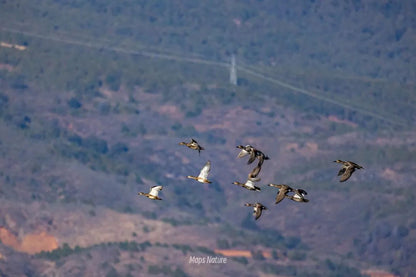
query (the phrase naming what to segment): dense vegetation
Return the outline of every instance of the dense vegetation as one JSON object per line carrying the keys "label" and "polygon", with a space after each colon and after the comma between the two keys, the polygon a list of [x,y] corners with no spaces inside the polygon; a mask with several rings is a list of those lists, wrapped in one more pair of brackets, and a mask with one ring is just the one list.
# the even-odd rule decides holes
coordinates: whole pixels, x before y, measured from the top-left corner
{"label": "dense vegetation", "polygon": [[[415,72],[411,66],[414,56],[410,39],[414,25],[411,14],[413,3],[387,3],[354,1],[350,3],[305,3],[301,5],[271,1],[254,1],[244,4],[237,1],[228,3],[203,3],[195,4],[191,1],[160,1],[156,4],[143,1],[116,2],[112,1],[44,1],[38,3],[28,2],[5,2],[2,9],[9,11],[1,19],[4,26],[0,39],[28,46],[28,52],[24,54],[13,51],[2,51],[0,59],[23,70],[18,74],[7,74],[7,79],[14,78],[13,87],[25,89],[33,80],[44,89],[73,91],[78,98],[94,96],[103,85],[117,92],[121,85],[128,87],[140,86],[149,91],[163,92],[166,100],[178,100],[189,94],[182,92],[162,89],[193,81],[202,85],[201,93],[192,95],[192,103],[199,105],[195,108],[187,107],[189,115],[195,115],[201,106],[208,103],[207,94],[225,104],[235,97],[244,99],[254,91],[256,96],[252,100],[269,96],[278,97],[281,103],[327,115],[334,114],[369,127],[378,126],[380,122],[401,126],[413,123],[415,119],[412,77]],[[227,64],[232,53],[238,56],[240,83],[239,94],[235,95],[226,83]],[[263,79],[259,74],[294,85],[301,90],[294,90]],[[209,89],[208,76],[221,80],[214,89]],[[302,94],[302,89],[320,97],[315,98]],[[12,18],[14,13],[26,16],[20,20]],[[151,57],[145,59],[135,54],[143,54]],[[204,61],[211,61],[212,65],[204,65]],[[323,98],[332,100],[327,103]]]}

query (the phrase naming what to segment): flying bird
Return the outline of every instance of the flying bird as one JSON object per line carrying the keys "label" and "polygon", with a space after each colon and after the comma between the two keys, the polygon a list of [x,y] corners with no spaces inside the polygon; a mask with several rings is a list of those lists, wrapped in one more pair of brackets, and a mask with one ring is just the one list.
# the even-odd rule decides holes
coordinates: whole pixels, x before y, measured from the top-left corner
{"label": "flying bird", "polygon": [[248,162],[251,163],[257,158],[259,160],[258,162],[258,166],[261,166],[263,164],[264,160],[268,160],[271,159],[262,152],[260,150],[254,149],[254,159],[252,154],[250,157],[250,158]]}
{"label": "flying bird", "polygon": [[307,193],[305,190],[301,189],[293,189],[294,194],[292,195],[286,195],[286,197],[294,201],[299,202],[309,202],[309,200],[304,197],[308,194]]}
{"label": "flying bird", "polygon": [[290,186],[283,184],[268,184],[268,186],[275,187],[279,189],[279,190],[276,196],[275,204],[277,204],[283,200],[284,198],[288,196],[288,193],[293,191],[293,190]]}
{"label": "flying bird", "polygon": [[262,190],[258,187],[254,185],[254,183],[259,181],[262,179],[258,178],[250,178],[250,174],[246,182],[247,183],[233,182],[233,184],[238,185],[249,190],[259,191]]}
{"label": "flying bird", "polygon": [[211,162],[209,161],[208,160],[202,169],[201,169],[200,173],[197,177],[195,176],[187,176],[187,178],[193,179],[199,181],[197,182],[206,183],[210,183],[212,182],[208,180],[208,176],[211,168]]}
{"label": "flying bird", "polygon": [[249,159],[247,163],[250,164],[257,158],[259,160],[258,165],[259,166],[261,166],[263,164],[264,160],[268,160],[270,158],[264,154],[264,153],[250,145],[242,146],[244,145],[239,145],[235,147],[240,149],[242,149],[241,150],[238,155],[237,158],[241,158],[247,155],[250,155]]}
{"label": "flying bird", "polygon": [[240,149],[241,149],[241,150],[237,156],[237,158],[241,158],[245,156],[251,154],[249,153],[253,152],[254,147],[250,145],[242,146],[244,145],[239,145],[235,147]]}
{"label": "flying bird", "polygon": [[342,165],[342,167],[339,171],[338,174],[338,176],[342,176],[340,178],[340,182],[344,182],[348,180],[351,176],[353,172],[357,169],[363,169],[363,167],[353,162],[349,161],[336,160],[334,162],[343,164]]}
{"label": "flying bird", "polygon": [[250,203],[245,203],[245,206],[248,206],[253,207],[253,215],[255,216],[255,220],[257,220],[261,215],[263,210],[267,210],[267,207],[266,207],[260,203],[256,203],[252,204]]}
{"label": "flying bird", "polygon": [[158,185],[160,186],[152,186],[149,193],[139,192],[138,195],[142,195],[148,197],[149,199],[156,200],[162,200],[162,199],[158,197],[159,191],[163,190],[162,189],[162,186]]}
{"label": "flying bird", "polygon": [[191,149],[196,150],[197,150],[200,155],[200,153],[201,150],[206,150],[201,146],[199,145],[197,141],[192,138],[191,137],[191,141],[187,143],[188,142],[180,142],[179,145],[184,145]]}

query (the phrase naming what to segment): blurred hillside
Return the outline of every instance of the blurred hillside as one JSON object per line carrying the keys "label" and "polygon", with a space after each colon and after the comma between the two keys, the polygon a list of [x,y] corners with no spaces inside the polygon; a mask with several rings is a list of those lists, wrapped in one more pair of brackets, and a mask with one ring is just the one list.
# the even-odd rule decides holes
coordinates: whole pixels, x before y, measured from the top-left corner
{"label": "blurred hillside", "polygon": [[[416,269],[416,249],[415,190],[416,148],[414,76],[415,4],[410,2],[376,1],[351,1],[343,3],[277,1],[157,1],[3,1],[0,5],[0,111],[0,276],[140,276],[144,275],[185,276],[208,275],[214,270],[220,276],[273,276],[359,276],[371,270],[382,270],[401,276],[410,276]],[[260,172],[262,192],[245,191],[231,182],[245,181],[252,166],[237,158],[239,144],[252,144],[270,156]],[[275,191],[267,183],[284,183],[303,188],[308,192],[309,203],[297,203],[286,200],[274,207]],[[227,264],[197,265],[189,263],[189,256],[215,256],[223,249],[244,250],[248,257],[229,257]],[[352,160],[364,166],[345,183],[338,183],[336,159]],[[211,185],[196,183],[185,176],[197,174],[208,159],[212,162]],[[154,185],[163,185],[162,201],[153,201],[136,195]],[[243,203],[258,201],[269,207],[257,222]],[[232,53],[237,57],[238,86],[229,84],[229,63]],[[199,154],[177,143],[194,138],[206,149]]]}

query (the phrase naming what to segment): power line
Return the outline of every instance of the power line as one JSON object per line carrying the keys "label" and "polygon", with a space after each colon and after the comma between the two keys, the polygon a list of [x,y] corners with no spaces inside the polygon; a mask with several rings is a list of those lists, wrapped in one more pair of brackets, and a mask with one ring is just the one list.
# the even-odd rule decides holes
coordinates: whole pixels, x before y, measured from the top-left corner
{"label": "power line", "polygon": [[51,36],[47,36],[14,29],[9,28],[1,27],[2,30],[7,32],[21,34],[31,37],[58,42],[75,45],[91,48],[110,51],[127,54],[134,55],[139,55],[154,58],[160,59],[181,61],[194,63],[211,65],[223,67],[229,67],[229,64],[224,62],[219,62],[198,58],[193,58],[182,56],[154,52],[141,50],[133,50],[120,47],[115,47],[97,44],[70,39],[66,38],[62,38]]}
{"label": "power line", "polygon": [[[31,37],[63,43],[81,46],[91,48],[110,51],[132,55],[138,55],[152,58],[170,60],[202,64],[228,68],[230,63],[214,61],[200,58],[195,58],[170,54],[159,53],[150,51],[140,50],[134,50],[121,47],[115,47],[71,39],[65,38],[61,38],[54,36],[48,36],[5,27],[0,27],[3,31],[12,33],[21,34]],[[277,79],[265,75],[247,67],[238,66],[234,64],[236,70],[240,70],[256,78],[264,80],[293,91],[298,92],[313,98],[354,111],[397,125],[406,126],[407,124],[402,121],[398,121],[388,118],[368,110],[352,106],[308,90],[303,89]]]}
{"label": "power line", "polygon": [[234,53],[231,57],[230,75],[230,83],[235,86],[237,86],[237,78],[236,61]]}
{"label": "power line", "polygon": [[383,116],[367,110],[355,107],[321,95],[292,85],[276,79],[266,76],[262,74],[246,68],[238,66],[238,69],[251,75],[264,80],[268,81],[277,85],[309,96],[344,108],[354,111],[376,118],[398,125],[406,126],[405,122],[398,122],[394,120],[387,118]]}

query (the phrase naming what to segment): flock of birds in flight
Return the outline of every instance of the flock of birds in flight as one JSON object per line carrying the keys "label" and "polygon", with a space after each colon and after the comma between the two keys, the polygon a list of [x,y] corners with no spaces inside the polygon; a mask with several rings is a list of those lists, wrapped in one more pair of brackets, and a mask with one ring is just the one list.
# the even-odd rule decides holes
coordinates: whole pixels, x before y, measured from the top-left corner
{"label": "flock of birds in flight", "polygon": [[[264,161],[271,159],[260,150],[259,150],[250,145],[243,146],[238,144],[237,148],[241,149],[237,157],[238,159],[249,155],[248,164],[253,163],[257,158],[258,162],[257,164],[248,175],[248,179],[245,183],[233,182],[233,184],[237,185],[249,190],[256,191],[262,190],[254,184],[262,179],[258,177]],[[307,193],[303,188],[293,188],[285,184],[272,184],[272,183],[267,186],[279,188],[275,200],[275,204],[277,204],[286,198],[298,202],[310,202],[306,197]],[[356,169],[362,169],[363,167],[353,162],[349,161],[336,160],[334,162],[342,164],[342,166],[338,173],[340,177],[340,182],[344,182],[348,180]],[[202,183],[212,183],[207,179],[211,168],[211,162],[208,160],[201,170],[198,176],[188,176],[186,177]],[[245,206],[253,207],[253,214],[256,220],[261,216],[263,210],[267,210],[267,207],[257,201],[256,203],[244,203]],[[158,195],[162,189],[161,185],[151,187],[151,188],[149,193],[139,192],[138,195],[142,195],[154,200],[162,200]],[[191,149],[197,150],[199,154],[201,150],[206,150],[201,146],[192,138],[190,142],[180,142],[179,145],[184,145]]]}

